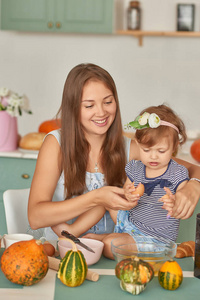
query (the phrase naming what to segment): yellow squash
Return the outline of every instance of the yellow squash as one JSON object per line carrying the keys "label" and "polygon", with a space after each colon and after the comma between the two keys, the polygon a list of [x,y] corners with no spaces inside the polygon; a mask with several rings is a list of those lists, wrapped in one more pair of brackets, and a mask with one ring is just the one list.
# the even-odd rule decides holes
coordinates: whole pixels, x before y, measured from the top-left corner
{"label": "yellow squash", "polygon": [[176,290],[181,284],[183,280],[183,273],[181,268],[177,262],[173,260],[168,260],[162,265],[158,273],[158,280],[160,284],[164,289],[171,290]]}

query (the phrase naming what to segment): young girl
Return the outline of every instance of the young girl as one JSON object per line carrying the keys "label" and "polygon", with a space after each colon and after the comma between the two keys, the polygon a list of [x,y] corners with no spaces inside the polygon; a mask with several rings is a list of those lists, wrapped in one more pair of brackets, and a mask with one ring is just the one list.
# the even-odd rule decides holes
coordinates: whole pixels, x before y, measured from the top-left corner
{"label": "young girl", "polygon": [[[185,126],[179,117],[168,107],[164,105],[150,107],[141,112],[134,122],[128,124],[137,129],[135,136],[139,149],[140,157],[140,161],[130,161],[126,166],[127,179],[125,185],[125,196],[130,201],[135,201],[135,207],[128,212],[119,211],[117,217],[117,224],[115,228],[115,232],[132,232],[133,236],[138,235],[148,235],[160,240],[168,240],[176,241],[178,234],[179,220],[171,217],[170,214],[174,204],[175,199],[171,196],[186,184],[189,178],[187,169],[183,166],[178,164],[171,158],[173,154],[177,152],[178,146],[183,144],[186,140]],[[132,194],[131,187],[133,181],[136,186],[141,182],[144,186],[145,190],[144,194],[139,200]],[[168,213],[163,209],[162,202],[166,203],[164,207],[170,212]]]}
{"label": "young girl", "polygon": [[[178,164],[171,158],[173,154],[177,152],[178,146],[183,144],[186,140],[185,126],[179,117],[170,108],[165,105],[161,105],[156,107],[154,106],[147,108],[138,116],[134,122],[130,122],[129,126],[136,128],[135,138],[139,148],[139,152],[140,160],[132,160],[126,164],[126,169],[127,179],[124,186],[126,199],[133,204],[133,208],[128,211],[120,210],[118,212],[108,209],[112,218],[115,223],[115,233],[129,233],[137,242],[137,236],[150,236],[157,241],[162,241],[169,240],[176,241],[179,225],[179,220],[169,216],[173,207],[175,199],[173,195],[189,181],[188,170],[183,166]],[[78,218],[74,224],[69,226],[68,230],[76,235],[80,235],[85,231],[99,219],[104,212],[104,207],[99,207]],[[133,183],[137,187],[141,182],[144,186],[145,191],[143,196],[134,193]],[[110,235],[109,239],[115,235]]]}
{"label": "young girl", "polygon": [[[49,133],[45,139],[39,153],[30,191],[28,210],[28,216],[30,225],[33,230],[45,227],[44,234],[48,240],[57,239],[61,232],[55,229],[56,235],[50,228],[61,224],[61,229],[65,230],[67,226],[66,222],[72,222],[78,217],[96,207],[101,207],[114,210],[129,210],[134,206],[134,202],[125,200],[123,185],[126,179],[125,168],[126,162],[132,159],[139,159],[138,147],[135,141],[123,136],[118,97],[114,80],[106,70],[94,64],[81,64],[74,67],[69,73],[65,83],[59,115],[61,119],[61,129]],[[176,194],[176,200],[172,216],[188,218],[193,212],[200,195],[200,186],[198,182],[193,180]],[[113,232],[114,223],[107,211],[103,218],[91,228],[90,232],[107,234]],[[190,171],[190,177],[199,177],[199,168],[186,162],[182,162]]]}

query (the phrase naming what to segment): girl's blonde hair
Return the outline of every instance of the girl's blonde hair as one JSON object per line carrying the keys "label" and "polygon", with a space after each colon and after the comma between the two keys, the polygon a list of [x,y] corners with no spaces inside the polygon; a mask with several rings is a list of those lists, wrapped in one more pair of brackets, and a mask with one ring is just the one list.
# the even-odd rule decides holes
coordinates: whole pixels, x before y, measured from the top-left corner
{"label": "girl's blonde hair", "polygon": [[90,146],[84,135],[84,133],[80,119],[81,102],[83,89],[86,83],[92,80],[102,81],[112,93],[116,102],[116,115],[114,120],[108,131],[104,142],[101,149],[100,164],[105,176],[106,183],[109,185],[122,186],[125,180],[125,164],[126,162],[124,141],[122,133],[121,115],[120,114],[118,97],[116,87],[114,81],[109,73],[99,66],[92,64],[80,64],[73,68],[68,75],[64,87],[61,106],[58,113],[61,117],[61,151],[64,175],[64,184],[66,192],[66,198],[68,199],[73,196],[82,194],[86,188],[85,180]]}
{"label": "girl's blonde hair", "polygon": [[158,106],[152,106],[147,108],[143,110],[140,114],[141,115],[145,112],[157,114],[160,118],[161,120],[166,121],[174,125],[178,128],[179,132],[179,135],[178,133],[174,128],[167,126],[162,125],[156,128],[148,128],[140,129],[136,130],[136,132],[135,137],[139,144],[140,143],[146,145],[150,147],[158,143],[160,138],[164,136],[172,136],[173,146],[174,147],[173,151],[176,152],[179,144],[181,145],[185,142],[187,138],[185,126],[183,122],[173,110],[169,107],[165,105],[160,105]]}

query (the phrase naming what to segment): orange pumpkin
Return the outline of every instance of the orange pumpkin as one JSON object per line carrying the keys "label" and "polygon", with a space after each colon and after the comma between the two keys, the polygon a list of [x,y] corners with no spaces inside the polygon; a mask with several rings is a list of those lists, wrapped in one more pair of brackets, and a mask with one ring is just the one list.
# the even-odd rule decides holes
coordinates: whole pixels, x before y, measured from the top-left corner
{"label": "orange pumpkin", "polygon": [[61,127],[61,120],[59,119],[52,119],[54,120],[50,120],[44,121],[44,122],[40,124],[38,131],[41,132],[43,132],[47,134],[48,133],[51,131],[58,129]]}
{"label": "orange pumpkin", "polygon": [[17,242],[8,247],[4,252],[1,258],[1,269],[4,274],[8,280],[14,283],[27,286],[33,285],[41,280],[45,277],[48,270],[49,266],[48,256],[45,254],[43,246],[40,240],[34,240],[27,241],[23,241]]}
{"label": "orange pumpkin", "polygon": [[191,144],[190,152],[193,158],[198,162],[200,162],[200,139],[199,139],[195,141],[194,141],[192,145]]}

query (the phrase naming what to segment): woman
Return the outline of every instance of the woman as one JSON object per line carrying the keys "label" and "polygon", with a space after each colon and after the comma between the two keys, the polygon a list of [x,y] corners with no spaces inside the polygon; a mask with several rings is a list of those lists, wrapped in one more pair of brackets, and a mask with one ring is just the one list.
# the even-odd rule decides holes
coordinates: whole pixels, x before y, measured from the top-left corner
{"label": "woman", "polygon": [[[56,233],[60,234],[60,228],[65,229],[65,223],[74,219],[90,209],[100,205],[116,210],[128,210],[132,208],[133,204],[125,199],[122,187],[125,180],[125,165],[128,160],[139,159],[139,153],[135,141],[123,136],[118,97],[114,81],[108,72],[98,66],[91,64],[81,64],[71,70],[65,82],[61,106],[59,112],[61,116],[61,131],[54,131],[47,135],[40,150],[31,186],[28,209],[29,222],[32,229],[45,228],[45,234],[48,239],[56,239],[57,237],[49,227],[54,227]],[[192,215],[200,195],[200,185],[198,181],[192,180],[176,194],[176,204],[171,215],[178,218],[187,218]],[[109,233],[113,231],[114,224],[107,212],[104,217],[89,231],[96,233]],[[200,178],[200,168],[186,162],[182,162],[188,169],[191,177]],[[55,228],[62,223],[58,231]]]}

